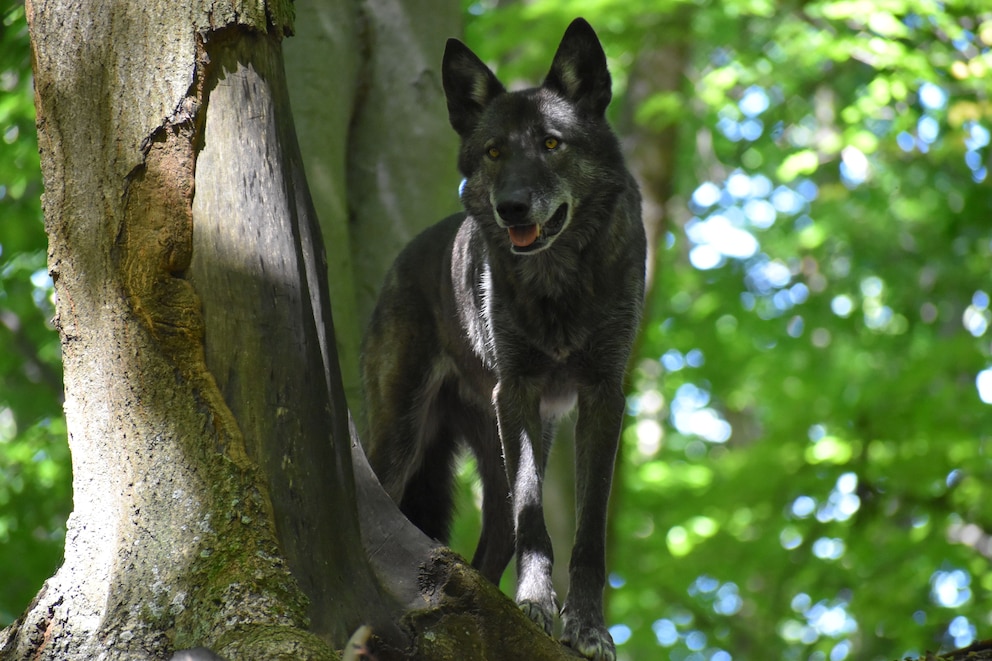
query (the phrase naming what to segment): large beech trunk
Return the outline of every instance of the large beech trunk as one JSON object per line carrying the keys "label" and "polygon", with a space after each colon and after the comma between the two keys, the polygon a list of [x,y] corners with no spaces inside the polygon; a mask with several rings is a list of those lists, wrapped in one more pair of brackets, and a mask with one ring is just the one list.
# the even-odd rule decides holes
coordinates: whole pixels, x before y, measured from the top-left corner
{"label": "large beech trunk", "polygon": [[[35,0],[26,5],[34,47],[39,137],[45,186],[44,206],[65,366],[66,413],[73,461],[74,511],[68,523],[64,563],[17,622],[0,634],[0,659],[164,659],[183,649],[206,648],[229,659],[330,659],[360,625],[371,625],[378,659],[556,659],[571,655],[535,628],[512,603],[462,562],[408,524],[377,485],[356,443],[344,397],[326,282],[327,265],[294,131],[283,68],[282,41],[293,27],[289,0],[251,3],[184,0]],[[356,106],[358,85],[333,102]],[[416,93],[432,95],[429,75]],[[342,3],[338,16],[360,16]]]}
{"label": "large beech trunk", "polygon": [[288,26],[288,7],[275,5],[254,15],[228,7],[196,7],[179,2],[107,3],[34,2],[27,7],[34,45],[39,134],[45,189],[44,208],[50,241],[49,263],[58,296],[58,326],[62,335],[67,417],[73,461],[74,510],[68,524],[64,563],[20,621],[5,633],[2,650],[12,658],[163,658],[178,648],[206,645],[231,656],[276,654],[291,647],[312,658],[331,658],[329,647],[307,629],[307,600],[287,567],[275,536],[269,487],[247,452],[244,434],[205,363],[200,301],[187,276],[192,255],[194,176],[209,82],[218,70],[209,66],[205,44],[214,34],[197,28],[243,21],[240,29],[276,41]]}

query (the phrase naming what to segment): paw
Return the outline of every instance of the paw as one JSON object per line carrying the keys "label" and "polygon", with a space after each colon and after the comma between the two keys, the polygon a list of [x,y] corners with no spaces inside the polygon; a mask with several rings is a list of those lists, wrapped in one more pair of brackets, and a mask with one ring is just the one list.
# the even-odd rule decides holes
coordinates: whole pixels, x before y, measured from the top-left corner
{"label": "paw", "polygon": [[576,618],[570,618],[567,613],[563,615],[563,630],[561,642],[575,650],[582,655],[595,661],[616,661],[616,654],[614,642],[607,628],[603,625],[585,625]]}
{"label": "paw", "polygon": [[536,601],[526,600],[517,603],[524,613],[550,636],[553,628],[553,616],[552,611]]}

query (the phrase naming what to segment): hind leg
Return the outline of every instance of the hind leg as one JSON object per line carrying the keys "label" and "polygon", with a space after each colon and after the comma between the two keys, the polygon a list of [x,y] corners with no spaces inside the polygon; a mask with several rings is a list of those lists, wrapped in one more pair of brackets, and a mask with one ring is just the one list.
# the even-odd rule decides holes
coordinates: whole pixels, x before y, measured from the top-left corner
{"label": "hind leg", "polygon": [[472,449],[475,455],[483,487],[483,510],[481,535],[471,564],[489,580],[497,585],[514,552],[514,535],[511,500],[498,435],[494,421],[486,425],[473,440]]}
{"label": "hind leg", "polygon": [[[370,420],[370,432],[366,450],[370,464],[383,487],[407,518],[429,537],[448,543],[453,507],[452,487],[453,481],[453,463],[456,451],[455,438],[449,429],[437,425],[436,403],[427,402],[428,412],[418,415],[419,409],[396,408],[393,401],[375,402],[377,406],[370,408],[376,416]],[[427,423],[419,428],[408,421],[419,418]]]}
{"label": "hind leg", "polygon": [[[366,449],[369,462],[383,487],[407,518],[431,538],[447,543],[453,506],[452,495],[453,461],[456,444],[450,430],[437,424],[437,386],[429,381],[415,389],[407,390],[390,383],[391,388],[379,390],[367,388],[369,407],[370,428]],[[412,424],[419,419],[420,425]]]}
{"label": "hind leg", "polygon": [[407,483],[399,502],[400,509],[420,530],[430,537],[446,544],[449,540],[453,509],[453,469],[456,446],[454,439],[449,433],[441,433],[429,442],[418,470],[412,474]]}
{"label": "hind leg", "polygon": [[371,466],[385,490],[394,501],[399,503],[410,479],[422,466],[429,442],[437,430],[424,428],[422,424],[434,402],[443,377],[439,370],[440,348],[429,302],[398,273],[389,272],[362,344],[361,365],[367,424],[362,443]]}

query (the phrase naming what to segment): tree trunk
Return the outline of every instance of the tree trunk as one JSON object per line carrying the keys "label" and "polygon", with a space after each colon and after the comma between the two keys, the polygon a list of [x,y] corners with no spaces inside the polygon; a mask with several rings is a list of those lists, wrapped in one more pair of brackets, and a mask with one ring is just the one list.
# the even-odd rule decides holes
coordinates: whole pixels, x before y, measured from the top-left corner
{"label": "tree trunk", "polygon": [[[624,143],[629,164],[637,179],[642,193],[644,223],[648,241],[648,250],[646,280],[648,290],[646,297],[649,308],[653,302],[650,292],[656,284],[654,276],[659,245],[669,226],[671,211],[668,207],[676,187],[676,160],[678,153],[679,126],[673,117],[636,118],[636,112],[653,96],[666,96],[680,99],[684,97],[691,51],[687,36],[691,34],[692,8],[680,8],[667,17],[663,26],[652,27],[646,31],[629,75],[627,92],[623,101],[621,123],[626,137]],[[653,318],[649,310],[644,315],[645,319]]]}
{"label": "tree trunk", "polygon": [[232,6],[208,9],[177,2],[107,3],[97,6],[58,1],[29,3],[27,8],[34,46],[40,146],[45,186],[44,208],[50,241],[49,265],[56,286],[65,371],[66,412],[73,462],[75,509],[68,523],[64,563],[26,613],[2,638],[4,656],[58,659],[97,658],[163,658],[178,648],[206,645],[228,656],[287,656],[331,658],[331,649],[306,629],[306,599],[282,560],[274,533],[268,489],[247,454],[244,437],[204,361],[199,300],[188,279],[192,245],[195,142],[201,137],[207,62],[203,42],[213,24],[279,38],[288,25],[289,5],[273,3],[265,13]]}
{"label": "tree trunk", "polygon": [[[271,499],[276,531],[290,567],[311,601],[311,629],[330,640],[344,640],[352,630],[376,614],[363,612],[365,604],[378,604],[377,589],[362,550],[354,503],[347,411],[340,384],[329,381],[337,372],[331,321],[319,312],[328,309],[323,281],[327,270],[322,251],[314,252],[313,236],[319,236],[295,141],[278,41],[267,35],[239,35],[235,38],[218,37],[205,43],[211,72],[204,84],[206,101],[202,147],[196,159],[192,260],[187,276],[200,296],[205,327],[206,362],[244,436],[248,455],[262,469]],[[381,628],[389,620],[373,619]]]}
{"label": "tree trunk", "polygon": [[287,77],[306,171],[324,236],[342,374],[350,409],[361,412],[358,351],[361,336],[386,273],[396,255],[409,240],[427,226],[460,209],[457,193],[457,136],[449,125],[439,71],[445,40],[460,33],[460,4],[451,0],[406,0],[402,3],[370,0],[359,7],[346,3],[298,2],[295,36],[286,42]]}
{"label": "tree trunk", "polygon": [[64,564],[14,625],[0,633],[0,659],[162,659],[182,649],[207,648],[229,659],[329,659],[358,625],[371,624],[378,659],[558,659],[572,656],[536,628],[505,596],[406,522],[373,478],[349,426],[325,277],[327,267],[289,111],[281,39],[291,28],[291,5],[275,0],[262,4],[111,0],[96,5],[75,0],[48,0],[26,5],[35,53],[36,102],[45,192],[44,205],[65,367],[66,412],[73,463],[74,511],[68,523]]}

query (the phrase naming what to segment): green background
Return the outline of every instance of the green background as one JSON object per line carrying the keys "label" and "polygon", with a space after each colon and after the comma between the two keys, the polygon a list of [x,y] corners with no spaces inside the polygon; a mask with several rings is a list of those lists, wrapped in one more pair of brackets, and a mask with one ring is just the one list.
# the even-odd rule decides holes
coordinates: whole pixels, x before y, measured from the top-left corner
{"label": "green background", "polygon": [[[539,80],[568,20],[582,14],[598,29],[614,72],[616,122],[627,98],[627,72],[652,50],[677,47],[685,52],[680,89],[649,95],[627,114],[625,139],[674,130],[676,171],[645,328],[633,365],[629,409],[614,499],[607,615],[621,658],[728,661],[732,659],[891,659],[960,646],[989,635],[992,585],[991,336],[992,194],[988,176],[992,100],[992,13],[979,2],[870,1],[776,2],[757,0],[711,2],[537,0],[526,4],[482,2],[466,5],[466,41],[506,80]],[[21,4],[3,9],[0,28],[0,626],[13,620],[59,563],[71,497],[51,285],[47,277],[27,36]]]}

